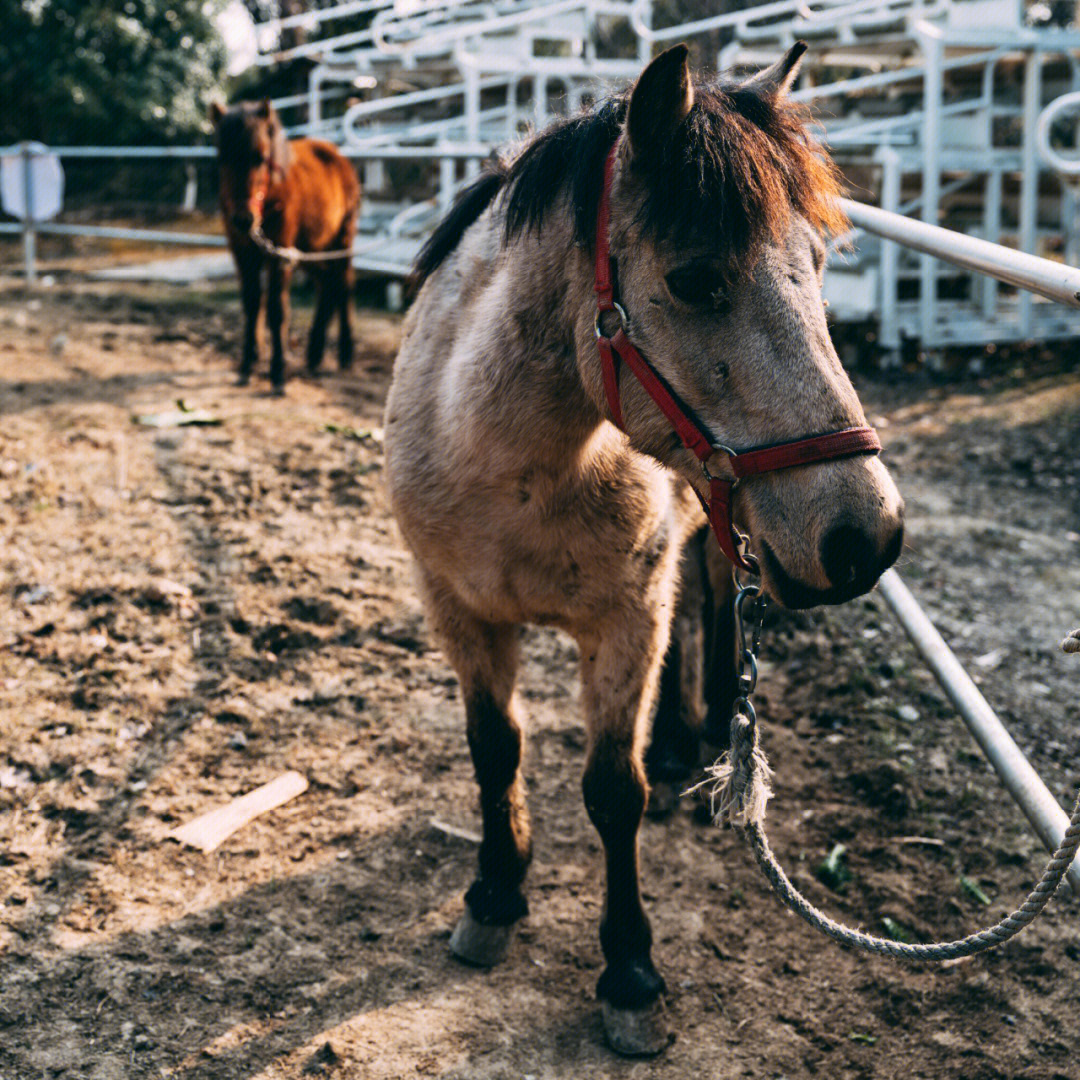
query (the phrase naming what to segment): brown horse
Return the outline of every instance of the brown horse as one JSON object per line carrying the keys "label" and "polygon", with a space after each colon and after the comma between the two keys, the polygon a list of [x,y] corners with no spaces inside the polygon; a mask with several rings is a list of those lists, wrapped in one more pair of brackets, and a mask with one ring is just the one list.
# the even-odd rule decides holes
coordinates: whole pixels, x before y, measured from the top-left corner
{"label": "brown horse", "polygon": [[[238,382],[246,385],[257,360],[258,317],[262,303],[264,266],[270,265],[266,315],[272,344],[270,376],[275,393],[284,393],[290,283],[294,266],[289,259],[268,254],[257,240],[264,239],[277,247],[309,252],[351,251],[361,189],[352,165],[329,143],[309,139],[287,140],[279,118],[269,101],[231,106],[211,105],[210,116],[217,132],[221,207],[228,239],[239,274],[245,320],[243,351]],[[307,352],[307,369],[312,375],[318,371],[324,350],[327,325],[335,311],[340,319],[338,353],[341,370],[349,368],[353,355],[350,297],[353,275],[350,257],[310,263],[320,291]]]}
{"label": "brown horse", "polygon": [[[638,831],[649,791],[643,760],[659,686],[658,737],[700,714],[711,683],[701,675],[703,649],[724,646],[723,669],[711,679],[712,706],[731,702],[731,621],[701,627],[705,584],[720,601],[730,596],[731,567],[714,547],[702,548],[700,501],[730,469],[724,448],[750,449],[864,426],[863,409],[830,341],[821,294],[825,231],[842,228],[836,172],[809,141],[802,113],[785,97],[804,45],[748,82],[692,83],[683,45],[656,57],[631,91],[549,129],[467,189],[418,258],[418,296],[409,314],[386,411],[386,477],[397,521],[415,556],[428,617],[460,679],[483,822],[478,874],[450,943],[455,955],[477,965],[496,963],[527,906],[522,890],[531,851],[515,685],[520,625],[534,622],[561,627],[578,641],[589,744],[583,782],[586,808],[604,844],[608,885],[599,935],[606,963],[597,987],[608,1041],[621,1053],[654,1053],[666,1045],[661,1002],[664,984],[651,959],[651,933],[639,892]],[[735,489],[733,505],[770,596],[792,607],[839,602],[868,590],[901,550],[903,502],[879,458],[862,453],[748,477]],[[706,472],[626,364],[612,376],[597,346],[617,329],[648,359],[657,378],[712,437]],[[598,311],[601,265],[614,268],[614,300]]]}

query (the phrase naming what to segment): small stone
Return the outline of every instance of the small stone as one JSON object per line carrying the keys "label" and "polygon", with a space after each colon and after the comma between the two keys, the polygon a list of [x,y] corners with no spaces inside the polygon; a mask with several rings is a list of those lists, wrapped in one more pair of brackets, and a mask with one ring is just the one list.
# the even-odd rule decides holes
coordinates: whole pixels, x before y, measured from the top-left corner
{"label": "small stone", "polygon": [[915,707],[905,703],[897,708],[897,714],[898,718],[906,722],[913,723],[918,721],[920,717],[920,713]]}
{"label": "small stone", "polygon": [[998,667],[1001,663],[1003,659],[1003,650],[993,650],[974,658],[974,664],[984,669],[991,670]]}
{"label": "small stone", "polygon": [[326,1075],[339,1061],[339,1056],[328,1041],[312,1055],[304,1065],[302,1070],[304,1074],[313,1075]]}
{"label": "small stone", "polygon": [[40,584],[18,586],[15,590],[15,600],[26,605],[35,605],[48,601],[53,595],[53,590],[48,585]]}
{"label": "small stone", "polygon": [[246,749],[248,742],[246,735],[241,731],[237,731],[230,737],[228,745],[231,749],[240,750]]}

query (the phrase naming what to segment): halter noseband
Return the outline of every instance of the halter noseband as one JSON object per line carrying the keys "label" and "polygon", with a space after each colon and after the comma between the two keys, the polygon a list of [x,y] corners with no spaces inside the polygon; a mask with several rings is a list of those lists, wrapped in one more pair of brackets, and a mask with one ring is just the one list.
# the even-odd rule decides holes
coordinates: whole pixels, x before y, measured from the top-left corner
{"label": "halter noseband", "polygon": [[[738,481],[744,477],[842,457],[878,452],[883,448],[873,427],[854,428],[739,452],[717,441],[677,396],[655,369],[626,337],[627,314],[615,300],[609,249],[610,198],[618,141],[606,158],[603,189],[597,217],[595,272],[595,289],[597,296],[596,337],[601,360],[603,383],[611,416],[618,427],[624,429],[619,390],[619,361],[623,361],[673,426],[685,446],[697,457],[709,486],[709,499],[701,499],[710,524],[724,554],[735,566],[748,571],[756,569],[738,549],[748,539],[738,532],[732,518],[732,493]],[[708,468],[708,461],[717,452],[726,454],[732,477],[715,476]],[[601,316],[608,311],[617,313],[621,325],[611,338],[601,330]]]}

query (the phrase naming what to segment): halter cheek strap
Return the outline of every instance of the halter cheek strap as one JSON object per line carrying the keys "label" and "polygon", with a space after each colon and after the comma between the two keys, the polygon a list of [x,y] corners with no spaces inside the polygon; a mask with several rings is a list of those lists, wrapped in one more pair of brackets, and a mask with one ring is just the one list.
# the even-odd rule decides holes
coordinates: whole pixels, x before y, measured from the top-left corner
{"label": "halter cheek strap", "polygon": [[[879,452],[882,448],[875,430],[869,427],[854,428],[739,452],[719,443],[626,336],[627,314],[615,299],[609,246],[610,198],[618,143],[614,144],[606,159],[602,194],[597,217],[595,271],[595,289],[597,297],[596,334],[605,394],[612,419],[620,429],[624,429],[619,387],[619,362],[626,365],[675,429],[684,445],[700,462],[709,487],[709,498],[701,499],[711,527],[725,556],[737,567],[748,571],[755,569],[739,549],[747,541],[734,526],[732,500],[735,485],[744,477],[844,457]],[[726,455],[731,477],[713,475],[707,463],[717,453]],[[602,316],[613,311],[621,323],[613,336],[604,335],[601,325]]]}

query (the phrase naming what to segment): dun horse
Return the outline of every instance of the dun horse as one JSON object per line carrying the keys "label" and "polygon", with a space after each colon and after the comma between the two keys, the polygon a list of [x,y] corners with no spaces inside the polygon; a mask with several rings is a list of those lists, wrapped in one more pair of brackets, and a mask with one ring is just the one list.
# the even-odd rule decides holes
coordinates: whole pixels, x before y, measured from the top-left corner
{"label": "dun horse", "polygon": [[[732,452],[865,427],[863,410],[830,341],[821,294],[825,232],[842,227],[836,173],[809,141],[801,112],[785,97],[805,46],[747,82],[692,83],[684,45],[656,57],[629,92],[547,130],[469,187],[418,257],[419,295],[408,317],[386,413],[387,478],[396,516],[414,554],[429,619],[460,679],[483,820],[478,872],[450,944],[457,957],[480,966],[496,963],[527,906],[522,888],[532,847],[520,764],[523,740],[514,688],[521,624],[560,626],[578,641],[588,748],[583,781],[585,805],[605,847],[607,879],[600,938],[606,965],[597,986],[608,1041],[623,1054],[649,1054],[665,1046],[661,998],[666,987],[651,958],[651,932],[640,898],[637,835],[649,792],[643,758],[659,686],[658,724],[672,729],[701,714],[702,502],[733,461]],[[873,454],[848,449],[843,457],[749,477],[735,489],[732,503],[770,595],[791,607],[839,602],[868,590],[901,549],[902,502],[889,474]],[[639,350],[688,421],[714,435],[696,457],[643,384],[623,367],[605,371],[599,346],[621,338]],[[711,545],[713,592],[728,595],[732,567]],[[712,680],[715,708],[733,691],[729,669]],[[720,641],[732,661],[730,631],[721,622]]]}
{"label": "dun horse", "polygon": [[[263,270],[268,266],[266,318],[271,337],[271,381],[276,394],[284,391],[289,313],[289,291],[293,268],[288,258],[269,255],[260,242],[307,252],[351,251],[361,190],[353,167],[330,143],[308,139],[287,141],[278,115],[269,102],[239,104],[227,109],[219,104],[211,105],[210,114],[217,132],[220,179],[220,203],[228,239],[240,280],[245,323],[239,382],[246,385],[258,358],[258,320],[263,298]],[[307,351],[307,369],[312,375],[318,371],[324,350],[327,326],[335,312],[340,320],[338,354],[341,370],[349,368],[354,353],[350,301],[353,272],[349,256],[310,264],[320,292]]]}

